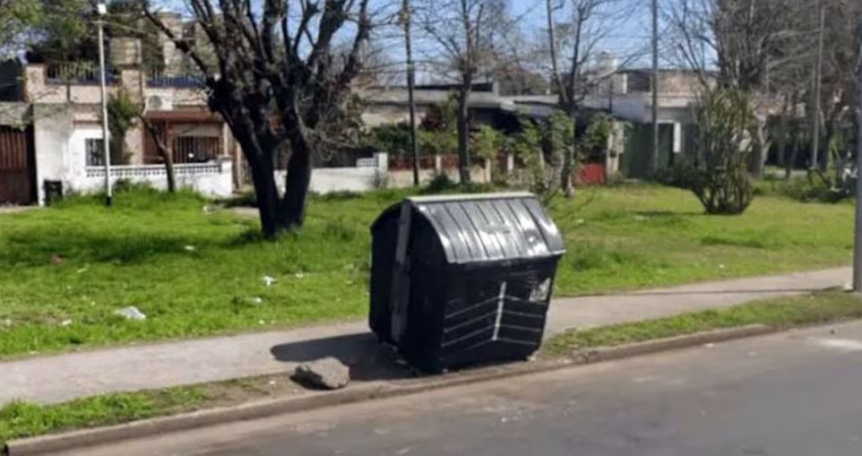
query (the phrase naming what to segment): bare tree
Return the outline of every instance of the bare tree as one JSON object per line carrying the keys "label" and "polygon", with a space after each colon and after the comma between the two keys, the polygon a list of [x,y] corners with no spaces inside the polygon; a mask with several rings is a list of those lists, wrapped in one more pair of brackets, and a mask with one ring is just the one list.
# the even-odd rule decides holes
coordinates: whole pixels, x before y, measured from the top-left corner
{"label": "bare tree", "polygon": [[827,151],[827,162],[835,163],[843,161],[844,155],[849,152],[849,145],[854,135],[848,131],[854,117],[854,107],[858,105],[859,90],[858,85],[858,73],[862,56],[858,55],[858,44],[861,39],[858,19],[862,13],[862,3],[850,0],[823,0],[826,23],[830,25],[824,29],[824,44],[823,63],[820,74],[820,98],[822,102],[818,109],[822,112],[825,129],[825,143]]}
{"label": "bare tree", "polygon": [[[367,0],[266,0],[259,2],[248,0],[185,0],[207,43],[194,43],[173,33],[149,7],[145,11],[146,17],[166,34],[204,76],[210,109],[222,116],[241,146],[251,170],[264,236],[275,239],[280,232],[303,225],[305,215],[314,156],[329,145],[330,137],[322,132],[332,132],[331,124],[338,121],[349,98],[351,83],[362,72],[361,52],[374,26],[374,14]],[[279,196],[274,177],[275,151],[284,143],[290,148],[284,196]],[[337,39],[346,39],[350,44],[348,53],[338,56],[333,51]],[[202,57],[205,49],[211,50],[215,58],[213,63]],[[342,58],[342,64],[334,63],[338,57]]]}
{"label": "bare tree", "polygon": [[[547,23],[547,53],[550,63],[552,84],[559,98],[559,105],[572,119],[573,124],[577,124],[578,113],[585,98],[596,85],[614,74],[591,74],[590,65],[595,58],[598,48],[616,24],[628,17],[635,10],[623,7],[629,2],[619,0],[545,0],[545,8]],[[575,168],[575,150],[572,146],[564,153],[561,171],[561,187],[570,198],[574,192],[572,178]],[[571,19],[560,21],[560,16],[567,16]]]}
{"label": "bare tree", "polygon": [[141,112],[138,118],[150,136],[156,148],[156,152],[163,162],[165,168],[167,183],[167,189],[169,193],[175,193],[177,188],[174,167],[174,163],[172,151],[167,142],[165,132],[162,128],[151,121],[146,115],[145,110]]}
{"label": "bare tree", "polygon": [[676,54],[681,63],[698,71],[705,88],[714,81],[722,86],[736,88],[748,94],[754,104],[759,127],[756,132],[749,170],[756,175],[762,174],[769,146],[765,129],[767,118],[777,99],[772,94],[785,89],[779,85],[784,82],[790,87],[798,85],[799,68],[809,57],[812,37],[810,24],[806,24],[806,18],[812,16],[812,4],[791,0],[675,0],[665,11],[672,28]]}
{"label": "bare tree", "polygon": [[456,114],[458,138],[459,174],[461,183],[469,183],[471,178],[469,145],[470,127],[469,99],[474,85],[490,57],[488,35],[484,33],[486,11],[496,0],[424,0],[415,7],[419,15],[417,22],[426,35],[435,46],[434,53],[441,68],[445,68],[443,73],[457,81],[457,109]]}

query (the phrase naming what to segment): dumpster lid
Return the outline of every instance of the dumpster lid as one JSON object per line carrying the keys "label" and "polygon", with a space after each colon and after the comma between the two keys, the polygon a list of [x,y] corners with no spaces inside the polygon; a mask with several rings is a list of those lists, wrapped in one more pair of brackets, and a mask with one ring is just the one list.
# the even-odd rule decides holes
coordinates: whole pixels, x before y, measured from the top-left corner
{"label": "dumpster lid", "polygon": [[501,193],[497,194],[453,195],[408,198],[406,204],[412,205],[418,213],[429,221],[439,237],[449,264],[460,264],[507,260],[548,258],[562,255],[565,251],[562,238],[556,226],[542,207],[535,195],[528,193]]}

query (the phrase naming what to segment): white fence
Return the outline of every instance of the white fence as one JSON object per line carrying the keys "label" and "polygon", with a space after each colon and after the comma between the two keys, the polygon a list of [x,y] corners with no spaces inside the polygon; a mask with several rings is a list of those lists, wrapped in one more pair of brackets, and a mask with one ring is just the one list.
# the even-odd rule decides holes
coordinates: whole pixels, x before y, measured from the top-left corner
{"label": "white fence", "polygon": [[[377,153],[372,158],[358,159],[356,167],[332,168],[317,168],[313,170],[311,180],[310,191],[320,194],[324,194],[341,191],[362,192],[385,186],[388,172],[388,155],[384,153]],[[286,171],[276,171],[276,183],[280,191],[284,190]]]}
{"label": "white fence", "polygon": [[[227,159],[216,162],[196,164],[174,164],[174,174],[178,188],[188,188],[204,195],[215,197],[230,197],[233,193],[233,172],[231,160]],[[123,165],[111,167],[111,182],[115,183],[120,180],[125,180],[135,183],[146,183],[158,189],[167,189],[167,174],[163,165]],[[85,175],[67,183],[71,190],[85,193],[99,191],[104,188],[105,176],[105,170],[101,167],[87,167]]]}
{"label": "white fence", "polygon": [[[343,168],[318,168],[313,170],[310,191],[321,194],[341,191],[362,192],[385,186],[388,173],[388,156],[384,153],[378,153],[371,158],[357,160],[357,167]],[[178,188],[190,188],[202,194],[213,197],[230,197],[234,192],[232,163],[226,159],[217,162],[197,164],[175,164],[174,171]],[[112,184],[120,180],[125,180],[135,183],[146,183],[158,189],[167,189],[167,176],[163,165],[123,165],[111,167],[111,178]],[[103,191],[105,179],[105,170],[101,167],[86,167],[83,173],[75,175],[64,180],[64,185],[68,190],[84,193]],[[280,191],[284,190],[286,172],[276,170],[276,182]]]}

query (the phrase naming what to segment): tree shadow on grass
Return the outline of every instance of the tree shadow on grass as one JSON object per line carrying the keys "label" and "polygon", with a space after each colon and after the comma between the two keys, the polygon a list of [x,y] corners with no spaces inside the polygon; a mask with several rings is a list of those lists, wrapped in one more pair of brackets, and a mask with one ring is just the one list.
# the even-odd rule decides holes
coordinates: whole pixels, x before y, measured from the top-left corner
{"label": "tree shadow on grass", "polygon": [[[56,230],[33,230],[23,234],[15,234],[7,236],[8,244],[0,253],[0,264],[31,266],[42,266],[54,261],[70,260],[78,264],[85,263],[108,263],[129,264],[140,263],[153,257],[168,254],[191,254],[185,250],[191,241],[185,236],[162,234],[145,234],[141,233],[104,235],[85,231],[64,232]],[[199,240],[195,242],[195,249],[201,247]]]}
{"label": "tree shadow on grass", "polygon": [[703,212],[687,211],[679,211],[657,210],[651,211],[637,211],[633,213],[638,216],[653,218],[670,217],[684,217],[699,216],[703,215]]}

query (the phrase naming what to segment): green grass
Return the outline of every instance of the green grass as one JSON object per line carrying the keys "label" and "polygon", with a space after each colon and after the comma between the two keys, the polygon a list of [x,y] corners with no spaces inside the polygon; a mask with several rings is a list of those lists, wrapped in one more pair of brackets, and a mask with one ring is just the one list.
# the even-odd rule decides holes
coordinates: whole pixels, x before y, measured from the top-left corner
{"label": "green grass", "polygon": [[236,405],[267,397],[285,397],[305,394],[301,388],[282,374],[254,377],[187,386],[102,395],[57,404],[43,405],[16,401],[0,408],[0,454],[4,443],[11,440],[77,429],[114,425],[163,416],[189,412],[203,409]]}
{"label": "green grass", "polygon": [[584,330],[573,330],[554,337],[545,344],[543,352],[555,356],[568,354],[575,350],[603,346],[612,346],[672,337],[725,328],[738,327],[755,324],[761,324],[780,329],[852,319],[862,318],[862,298],[852,294],[837,292],[830,292],[801,297],[782,298],[748,304],[726,309],[705,311],[652,320]]}
{"label": "green grass", "polygon": [[735,217],[705,215],[696,199],[688,192],[658,186],[626,186],[620,188],[583,190],[575,203],[558,200],[553,203],[552,214],[564,233],[568,252],[559,271],[557,291],[564,295],[587,294],[647,287],[665,286],[700,281],[815,269],[847,264],[851,260],[853,208],[851,204],[802,204],[782,197],[759,197],[744,215]]}
{"label": "green grass", "polygon": [[53,405],[43,406],[29,403],[15,402],[0,408],[0,448],[6,441],[74,429],[112,425],[192,410],[212,399],[207,390],[201,387],[183,387],[178,388],[99,396]]}
{"label": "green grass", "polygon": [[[121,343],[202,336],[304,324],[317,321],[363,317],[367,312],[370,239],[369,225],[382,210],[405,196],[404,192],[384,191],[361,196],[342,194],[311,200],[305,229],[275,243],[259,242],[257,219],[236,217],[231,212],[207,213],[202,209],[207,203],[190,194],[168,195],[142,191],[117,194],[115,208],[105,209],[98,198],[73,199],[57,208],[0,216],[0,342],[0,357],[59,351]],[[852,205],[802,204],[778,197],[760,197],[742,217],[711,217],[703,215],[695,198],[686,192],[652,185],[582,190],[575,201],[556,200],[550,209],[566,239],[568,251],[559,268],[557,295],[585,294],[844,265],[851,259]],[[113,314],[114,310],[135,305],[149,317],[143,322],[127,321]],[[278,282],[267,288],[261,277],[273,276]]]}

